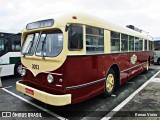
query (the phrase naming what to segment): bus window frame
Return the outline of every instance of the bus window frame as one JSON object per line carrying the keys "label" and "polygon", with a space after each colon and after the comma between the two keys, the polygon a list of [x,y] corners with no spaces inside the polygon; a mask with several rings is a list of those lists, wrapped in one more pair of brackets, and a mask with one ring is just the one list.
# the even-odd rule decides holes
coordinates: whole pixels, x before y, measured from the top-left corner
{"label": "bus window frame", "polygon": [[[120,38],[120,45],[121,43],[120,47],[121,45],[120,50],[122,52],[128,52],[129,48],[129,38],[128,40],[129,36],[128,34],[121,33]],[[122,50],[122,41],[124,41],[124,39],[127,43],[127,49],[126,50]],[[122,38],[125,36],[127,36],[127,39]]]}
{"label": "bus window frame", "polygon": [[[105,43],[104,38],[105,40],[104,36],[105,38],[104,33],[104,29],[102,28],[97,27],[88,25],[86,25],[85,28],[85,35],[86,49],[86,54],[94,54],[105,53],[105,44],[104,46]],[[103,43],[103,45],[87,45],[87,36],[94,37],[98,37],[98,41],[100,39],[102,39]],[[94,33],[90,34],[92,33],[87,33],[87,27],[93,28],[94,29],[98,29],[103,31],[103,33],[99,34],[92,34]],[[89,51],[88,52],[87,47],[93,47],[97,50],[93,51]],[[96,49],[99,48],[103,48],[103,51],[100,51]]]}
{"label": "bus window frame", "polygon": [[[129,39],[129,52],[135,52],[135,37],[131,35],[128,35],[129,37],[128,41]],[[130,42],[131,40],[133,42],[133,50],[131,49],[130,48]],[[129,38],[133,38],[133,40],[133,41],[132,40],[132,39]]]}
{"label": "bus window frame", "polygon": [[[113,53],[120,53],[121,51],[121,33],[116,31],[110,31],[110,46],[111,44],[110,52]],[[120,50],[112,50],[112,39],[119,39],[119,47],[118,45],[119,49]],[[112,32],[118,33],[119,34],[119,38],[112,37]]]}
{"label": "bus window frame", "polygon": [[[83,25],[82,24],[72,23],[70,24],[69,24],[67,28],[68,32],[68,40],[67,38],[68,42],[67,40],[68,44],[68,50],[71,51],[82,51],[84,48],[84,43],[83,45],[84,41],[84,32]],[[70,40],[69,36],[70,37],[69,33],[70,35],[69,31],[73,24],[73,26],[76,26],[81,27],[82,31],[82,48],[70,48],[70,41],[69,38]]]}

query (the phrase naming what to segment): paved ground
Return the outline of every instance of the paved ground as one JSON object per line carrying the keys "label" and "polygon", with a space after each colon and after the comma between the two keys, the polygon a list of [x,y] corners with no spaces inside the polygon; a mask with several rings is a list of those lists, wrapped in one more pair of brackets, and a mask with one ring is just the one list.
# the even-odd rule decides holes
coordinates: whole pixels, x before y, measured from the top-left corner
{"label": "paved ground", "polygon": [[[145,72],[137,76],[116,90],[113,96],[106,98],[105,98],[101,95],[100,95],[89,100],[84,102],[73,105],[71,105],[60,107],[50,106],[24,95],[16,91],[15,86],[15,82],[22,78],[17,78],[12,76],[8,77],[2,78],[3,87],[5,87],[12,86],[4,89],[0,89],[0,112],[3,111],[22,112],[20,111],[27,112],[41,112],[43,116],[47,116],[48,118],[46,119],[64,119],[64,118],[77,120],[82,119],[97,119],[97,120],[102,118],[112,111],[113,109],[121,103],[139,88],[148,80],[158,71],[160,70],[160,66],[151,66],[151,67],[148,72]],[[142,112],[144,111],[148,111],[152,113],[151,111],[156,111],[160,110],[160,105],[158,104],[160,101],[160,92],[159,94],[160,86],[159,88],[160,84],[159,82],[152,81],[140,92],[126,105],[117,113],[115,115],[112,119],[127,119],[125,120],[132,119],[142,119],[139,117],[134,117],[135,113],[141,110]],[[134,112],[129,112],[131,114],[127,114],[129,110]],[[22,118],[16,117],[13,119],[20,119]],[[156,77],[160,77],[160,74],[156,76]],[[125,117],[121,117],[123,113]],[[155,119],[159,119],[156,116]],[[47,111],[48,112],[43,112],[43,111]],[[145,119],[149,119],[147,118],[145,117]],[[30,119],[34,119],[36,118],[32,118]],[[127,111],[126,115],[126,112],[123,111]],[[144,119],[144,117],[141,118]],[[114,117],[117,116],[119,117]]]}
{"label": "paved ground", "polygon": [[142,119],[149,120],[160,120],[160,73],[152,79],[147,85],[147,86],[140,91],[132,100],[119,111],[110,119],[114,120],[132,120],[136,120],[134,119],[140,120],[144,120]]}

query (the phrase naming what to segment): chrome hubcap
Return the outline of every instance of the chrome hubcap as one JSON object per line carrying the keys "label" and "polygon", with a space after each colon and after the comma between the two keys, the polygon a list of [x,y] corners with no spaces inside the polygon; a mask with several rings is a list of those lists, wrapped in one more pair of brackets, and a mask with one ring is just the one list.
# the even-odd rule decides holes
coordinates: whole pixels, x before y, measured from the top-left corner
{"label": "chrome hubcap", "polygon": [[106,90],[109,92],[111,92],[113,88],[114,84],[114,78],[113,74],[109,74],[107,77],[106,84]]}
{"label": "chrome hubcap", "polygon": [[17,71],[20,75],[22,72],[22,65],[19,65],[17,68]]}

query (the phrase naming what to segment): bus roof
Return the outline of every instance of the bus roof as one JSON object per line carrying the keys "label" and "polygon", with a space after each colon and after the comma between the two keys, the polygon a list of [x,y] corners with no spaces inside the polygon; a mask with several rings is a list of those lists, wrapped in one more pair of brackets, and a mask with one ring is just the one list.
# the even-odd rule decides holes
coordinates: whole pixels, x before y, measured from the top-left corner
{"label": "bus roof", "polygon": [[53,18],[54,19],[54,23],[53,27],[58,26],[66,26],[67,24],[74,23],[87,25],[101,28],[108,30],[122,33],[137,37],[143,38],[145,39],[152,40],[152,37],[138,32],[126,27],[122,27],[105,20],[100,18],[98,18],[94,16],[89,15],[81,13],[71,13],[57,17]]}

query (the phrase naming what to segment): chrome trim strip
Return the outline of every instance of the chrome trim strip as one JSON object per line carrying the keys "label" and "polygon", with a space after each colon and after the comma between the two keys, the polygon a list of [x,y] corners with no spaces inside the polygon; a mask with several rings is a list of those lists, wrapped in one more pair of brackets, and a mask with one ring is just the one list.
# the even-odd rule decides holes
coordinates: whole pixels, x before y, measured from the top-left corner
{"label": "chrome trim strip", "polygon": [[106,78],[102,78],[102,79],[91,82],[88,83],[75,86],[66,87],[67,90],[80,88],[84,87],[95,84],[100,82],[105,81]]}
{"label": "chrome trim strip", "polygon": [[56,75],[62,76],[62,74],[57,73],[45,72],[40,72],[42,73],[46,73]]}
{"label": "chrome trim strip", "polygon": [[142,63],[138,65],[131,67],[120,72],[124,72],[134,68],[146,63],[148,62],[143,62],[145,63]]}

